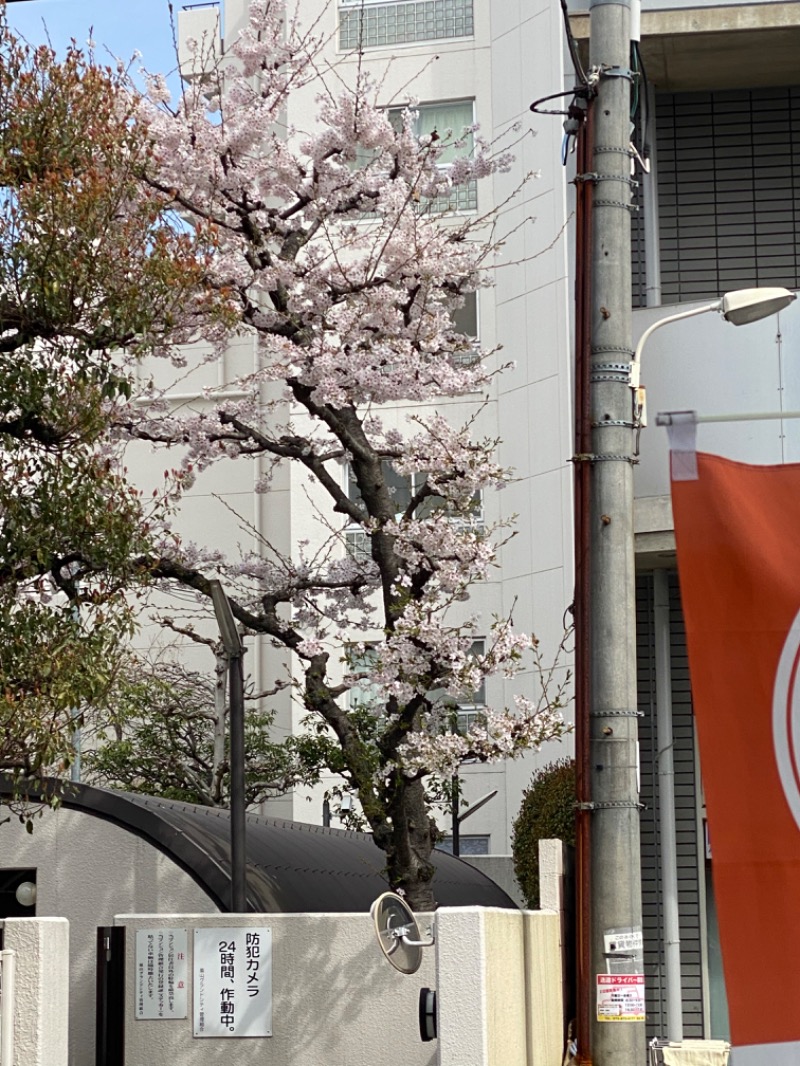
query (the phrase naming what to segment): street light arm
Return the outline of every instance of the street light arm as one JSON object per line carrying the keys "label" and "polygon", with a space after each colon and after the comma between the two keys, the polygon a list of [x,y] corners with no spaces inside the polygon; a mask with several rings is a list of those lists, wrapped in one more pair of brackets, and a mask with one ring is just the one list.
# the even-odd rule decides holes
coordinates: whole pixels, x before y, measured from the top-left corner
{"label": "street light arm", "polygon": [[639,390],[640,380],[641,354],[645,344],[654,331],[664,325],[711,311],[719,311],[727,321],[734,325],[746,325],[777,313],[796,299],[796,293],[784,288],[756,288],[733,291],[710,303],[667,316],[655,322],[647,328],[638,341],[630,366],[630,384],[635,394]]}
{"label": "street light arm", "polygon": [[228,597],[218,579],[209,579],[208,586],[225,651],[230,658],[241,657],[244,651],[244,646],[232,610]]}
{"label": "street light arm", "polygon": [[640,384],[641,354],[646,342],[655,330],[670,323],[712,311],[722,311],[724,299],[720,298],[711,303],[676,313],[660,319],[650,325],[639,338],[630,366],[630,385],[633,390],[638,390]]}

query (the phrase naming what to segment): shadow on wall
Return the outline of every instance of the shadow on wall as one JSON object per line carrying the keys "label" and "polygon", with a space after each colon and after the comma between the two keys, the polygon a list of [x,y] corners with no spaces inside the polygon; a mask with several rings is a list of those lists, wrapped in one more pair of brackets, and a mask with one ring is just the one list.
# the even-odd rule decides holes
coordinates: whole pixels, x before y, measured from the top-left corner
{"label": "shadow on wall", "polygon": [[[390,1007],[391,1017],[385,1017],[385,1003],[379,1015],[370,1001],[370,989],[380,989],[395,982],[399,990],[411,992],[415,997],[426,982],[417,975],[401,975],[392,969],[380,952],[371,930],[365,931],[365,922],[345,922],[337,929],[333,945],[321,922],[319,937],[307,926],[302,935],[294,928],[291,937],[280,937],[275,946],[275,972],[289,973],[294,966],[299,974],[314,974],[313,985],[317,994],[309,1004],[310,1009],[296,1037],[298,1052],[297,1061],[303,1063],[321,1063],[320,1052],[325,1051],[324,1063],[349,1063],[354,1041],[358,1032],[367,1034],[379,1025],[390,1041],[389,1034],[400,1029],[410,1042],[419,1045],[420,1057],[412,1061],[422,1064],[422,1049],[430,1049],[430,1066],[435,1063],[435,1045],[422,1045],[419,1035],[417,1012],[399,994]],[[400,1050],[407,1042],[399,1044],[397,1061],[410,1062]],[[319,997],[319,990],[326,990],[323,1003]]]}

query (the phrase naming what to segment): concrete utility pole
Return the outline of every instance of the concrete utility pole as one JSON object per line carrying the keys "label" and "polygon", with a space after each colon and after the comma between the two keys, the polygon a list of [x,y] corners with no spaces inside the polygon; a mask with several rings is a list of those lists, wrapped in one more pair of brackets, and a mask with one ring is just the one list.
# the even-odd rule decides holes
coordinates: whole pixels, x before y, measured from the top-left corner
{"label": "concrete utility pole", "polygon": [[[630,384],[631,340],[631,287],[630,52],[631,0],[590,0],[590,66],[601,74],[594,103],[592,284],[590,390],[592,432],[590,545],[591,619],[590,782],[592,885],[592,978],[607,974],[610,967],[621,976],[641,973],[641,869],[637,771],[638,729],[636,678],[634,549],[633,532],[633,408]],[[644,1021],[618,1020],[598,1021],[598,980],[595,988],[591,1047],[594,1066],[639,1066],[646,1061]],[[614,944],[620,953],[609,968],[608,956]],[[636,993],[621,1010],[630,1016]]]}

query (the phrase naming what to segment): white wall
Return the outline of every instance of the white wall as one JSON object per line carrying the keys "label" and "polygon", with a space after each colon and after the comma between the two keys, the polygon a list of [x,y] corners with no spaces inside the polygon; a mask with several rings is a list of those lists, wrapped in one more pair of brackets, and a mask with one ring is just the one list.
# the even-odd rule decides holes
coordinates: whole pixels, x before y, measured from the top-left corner
{"label": "white wall", "polygon": [[[127,927],[127,975],[126,1062],[154,1066],[248,1066],[377,1066],[396,1062],[408,1066],[433,1066],[436,1060],[436,1043],[422,1043],[418,1034],[418,997],[421,986],[435,986],[434,951],[425,951],[422,968],[414,975],[402,975],[391,967],[378,950],[369,916],[357,914],[210,916],[200,914],[146,915],[118,914],[114,923]],[[273,1037],[232,1039],[192,1037],[191,988],[189,994],[189,1018],[181,1020],[137,1020],[134,1016],[134,980],[135,930],[143,928],[174,926],[189,928],[189,977],[192,972],[192,929],[199,926],[269,926],[273,933]]]}
{"label": "white wall", "polygon": [[[558,118],[530,113],[531,102],[558,89],[563,83],[563,31],[559,6],[549,0],[506,0],[491,6],[491,101],[493,135],[517,122],[520,127],[512,172],[494,177],[493,197],[500,212],[500,232],[509,233],[495,277],[496,339],[503,347],[502,357],[517,361],[514,369],[502,375],[498,382],[497,424],[501,463],[515,468],[517,480],[497,495],[502,517],[518,515],[516,537],[501,551],[501,613],[513,612],[516,627],[539,636],[545,668],[551,663],[562,637],[566,610],[573,598],[572,426],[571,283],[568,278],[566,180],[560,157],[563,129]],[[502,827],[492,826],[492,853],[509,853],[511,827],[534,768],[572,753],[570,738],[539,753],[500,766],[502,793],[469,821],[469,832],[476,832],[484,819],[502,817]],[[539,681],[533,672],[506,683],[503,695],[507,703],[517,691],[530,696]],[[507,201],[525,175],[535,170],[540,175],[512,200]],[[474,783],[478,795],[497,786],[497,773],[486,775],[486,785]],[[565,656],[558,672],[562,677],[572,662]]]}
{"label": "white wall", "polygon": [[112,924],[114,914],[122,910],[216,913],[216,906],[194,880],[154,847],[117,826],[82,813],[61,808],[56,811],[45,809],[30,834],[14,819],[0,828],[3,868],[35,868],[37,873],[36,916],[68,917],[70,924],[70,1020],[71,1066],[94,1066],[95,1016],[95,959],[97,926]]}
{"label": "white wall", "polygon": [[[656,414],[661,411],[696,410],[699,415],[800,410],[800,308],[796,301],[778,315],[737,328],[724,321],[715,311],[662,327],[650,337],[642,354],[642,383],[646,385],[649,426],[642,432],[640,462],[634,473],[636,499],[669,495],[669,449],[666,429],[655,426]],[[741,461],[769,464],[800,461],[800,420],[700,424],[698,428],[698,449]],[[635,311],[634,315],[634,342],[654,320],[702,303]]]}
{"label": "white wall", "polygon": [[[22,918],[5,920],[3,933],[4,951],[14,952],[13,1014],[14,1050],[13,1062],[2,1066],[68,1066],[68,1012],[70,997],[69,924],[64,918]],[[5,969],[3,975],[3,992],[7,990]]]}

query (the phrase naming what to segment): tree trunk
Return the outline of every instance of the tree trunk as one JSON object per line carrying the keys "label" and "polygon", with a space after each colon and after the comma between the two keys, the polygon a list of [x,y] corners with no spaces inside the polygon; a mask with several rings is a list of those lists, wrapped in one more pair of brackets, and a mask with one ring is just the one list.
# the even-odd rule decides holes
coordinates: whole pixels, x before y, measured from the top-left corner
{"label": "tree trunk", "polygon": [[394,890],[401,890],[413,912],[431,912],[437,907],[433,883],[434,868],[431,857],[435,841],[435,826],[428,812],[422,781],[403,780],[397,782],[396,790],[388,805],[391,821],[386,840],[382,844],[387,854],[387,867],[390,884]]}

